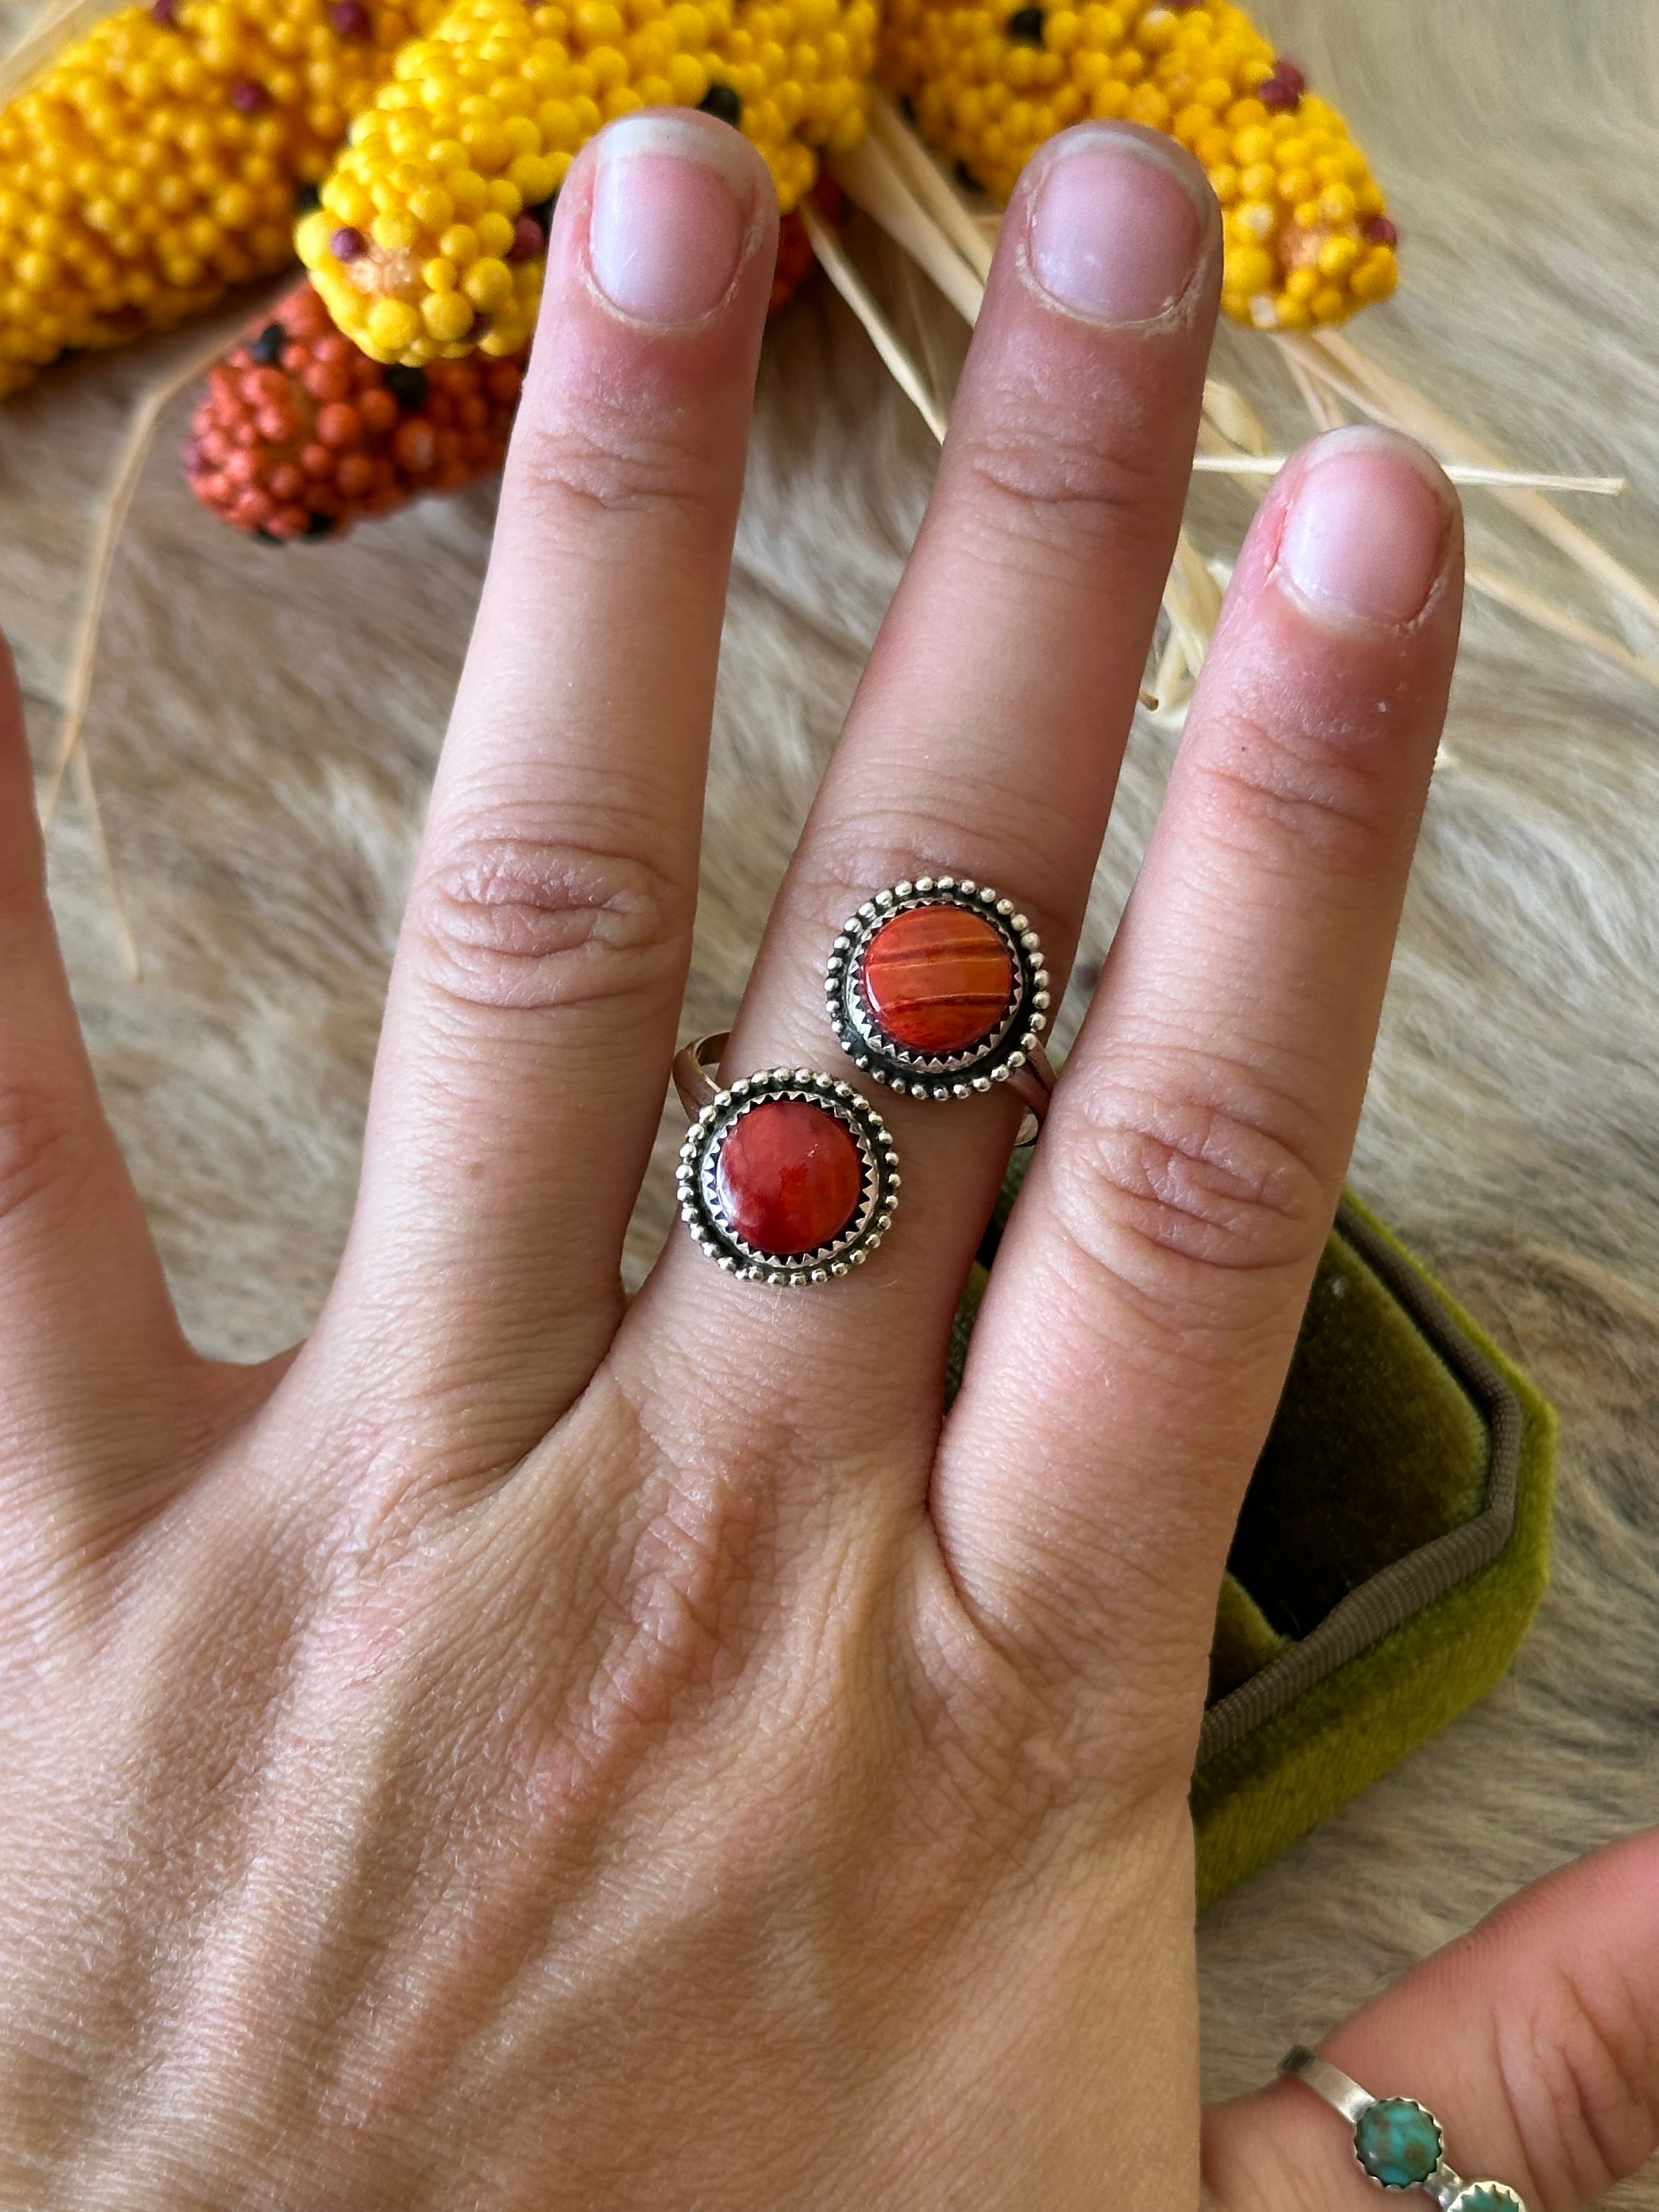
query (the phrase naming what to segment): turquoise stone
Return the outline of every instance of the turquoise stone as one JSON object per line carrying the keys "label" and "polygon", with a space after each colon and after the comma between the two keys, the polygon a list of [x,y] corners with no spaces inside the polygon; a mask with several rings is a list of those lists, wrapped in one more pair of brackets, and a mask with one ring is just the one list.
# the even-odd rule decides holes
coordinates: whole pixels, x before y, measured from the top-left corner
{"label": "turquoise stone", "polygon": [[1461,2190],[1447,2208],[1447,2212],[1526,2212],[1522,2200],[1504,2185],[1476,2181]]}
{"label": "turquoise stone", "polygon": [[[1443,2139],[1438,2124],[1425,2109],[1411,2099],[1394,2098],[1375,2101],[1362,2115],[1355,2128],[1355,2150],[1364,2171],[1385,2187],[1402,2190],[1421,2185],[1434,2170],[1442,2154]],[[1479,2208],[1465,2207],[1463,2212],[1479,2212]]]}

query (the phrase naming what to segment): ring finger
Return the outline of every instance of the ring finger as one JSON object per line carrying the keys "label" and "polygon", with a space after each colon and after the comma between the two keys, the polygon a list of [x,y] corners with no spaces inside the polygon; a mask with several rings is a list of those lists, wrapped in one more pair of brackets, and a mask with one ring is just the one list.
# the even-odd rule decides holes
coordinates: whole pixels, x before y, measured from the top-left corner
{"label": "ring finger", "polygon": [[[926,875],[965,877],[1007,894],[1040,933],[1057,993],[1086,900],[1184,499],[1215,308],[1220,234],[1215,204],[1197,167],[1166,138],[1128,126],[1089,126],[1064,134],[1034,158],[1009,210],[927,519],[780,898],[725,1062],[725,1076],[781,1064],[819,1068],[869,1086],[840,1051],[824,1016],[823,961],[846,915],[884,886]],[[727,1346],[738,1364],[763,1305],[769,1345],[799,1374],[825,1378],[809,1395],[815,1443],[839,1421],[891,1439],[898,1420],[929,1441],[938,1404],[945,1334],[1016,1130],[1014,1102],[1000,1097],[945,1105],[875,1093],[902,1161],[903,1200],[878,1264],[804,1296],[716,1276],[687,1239],[676,1240],[626,1332],[659,1368],[664,1339],[707,1376]]]}

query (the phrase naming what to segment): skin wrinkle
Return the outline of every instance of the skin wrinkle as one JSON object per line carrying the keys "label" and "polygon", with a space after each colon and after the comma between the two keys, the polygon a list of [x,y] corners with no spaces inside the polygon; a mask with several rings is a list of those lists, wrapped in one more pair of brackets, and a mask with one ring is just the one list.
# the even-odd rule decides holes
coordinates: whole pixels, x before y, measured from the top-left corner
{"label": "skin wrinkle", "polygon": [[[1143,410],[1110,378],[1080,416],[1084,428],[1053,436],[1037,392],[973,393],[965,434],[942,467],[959,509],[952,532],[953,549],[993,576],[1012,571],[1028,581],[1099,603],[1126,571],[1148,575],[1154,547],[1164,540],[1160,495],[1168,478],[1166,435],[1184,412],[1188,396],[1179,381],[1159,398],[1146,422],[1133,419]],[[1092,436],[1086,426],[1097,422],[1104,427]]]}
{"label": "skin wrinkle", "polygon": [[1116,1102],[1132,1100],[1146,1109],[1136,1118],[1154,1129],[1164,1116],[1210,1113],[1261,1135],[1274,1152],[1287,1156],[1305,1179],[1328,1185],[1333,1137],[1320,1115],[1308,1106],[1306,1086],[1298,1085],[1294,1059],[1286,1074],[1276,1039],[1272,1049],[1243,1025],[1237,1040],[1224,1032],[1200,1048],[1172,1020],[1165,1034],[1158,1034],[1158,1006],[1127,1003],[1115,1033],[1110,1061],[1079,1071],[1067,1107],[1086,1133],[1097,1118],[1115,1126]]}
{"label": "skin wrinkle", "polygon": [[[946,874],[994,884],[1000,893],[1014,898],[1040,935],[1055,1001],[1062,994],[1067,949],[1078,929],[1081,912],[1075,903],[1064,915],[1050,908],[1041,888],[1049,872],[1044,855],[1015,835],[988,840],[983,824],[1006,805],[1008,793],[987,787],[979,794],[983,806],[975,806],[973,788],[961,793],[962,805],[931,815],[899,807],[836,820],[818,856],[821,865],[798,883],[800,906],[833,918],[827,925],[832,932],[874,890],[899,880]],[[981,849],[1004,871],[1000,877],[980,873],[970,863]],[[805,944],[800,949],[802,967],[821,977],[822,957],[815,965]],[[1040,886],[1031,898],[1009,887],[1029,883]]]}
{"label": "skin wrinkle", "polygon": [[91,1182],[94,1165],[77,1140],[82,1116],[76,1107],[54,1092],[15,1082],[0,1088],[0,1237],[13,1240],[40,1210],[40,1200],[50,1199],[49,1216],[62,1208],[73,1212]]}
{"label": "skin wrinkle", "polygon": [[1377,794],[1370,780],[1346,768],[1319,778],[1285,775],[1280,764],[1294,766],[1279,738],[1259,723],[1240,726],[1228,748],[1231,758],[1221,755],[1191,763],[1187,781],[1212,787],[1196,796],[1195,805],[1206,808],[1216,827],[1218,842],[1234,842],[1235,850],[1276,841],[1283,845],[1291,866],[1313,847],[1334,867],[1376,868],[1376,848],[1384,837],[1397,850],[1401,836],[1396,824],[1380,823]]}
{"label": "skin wrinkle", "polygon": [[[489,763],[478,772],[459,771],[446,777],[447,826],[458,845],[500,830],[505,807],[511,807],[512,833],[535,845],[559,845],[600,858],[632,848],[648,829],[652,842],[667,842],[673,826],[658,775],[648,764],[616,769],[580,756],[562,763],[556,803],[550,805],[545,778],[549,747],[544,716],[507,705],[492,695],[489,703],[494,742]],[[601,705],[606,714],[630,702],[620,682],[614,694],[602,694]],[[692,893],[695,869],[673,879]]]}
{"label": "skin wrinkle", "polygon": [[1217,1300],[1231,1304],[1231,1288],[1189,1279],[1206,1269],[1272,1278],[1310,1265],[1326,1235],[1329,1209],[1325,1180],[1278,1137],[1245,1119],[1200,1103],[1120,1094],[1111,1102],[1096,1099],[1085,1122],[1073,1115],[1066,1139],[1066,1172],[1055,1177],[1049,1212],[1051,1224],[1097,1272],[1133,1288],[1143,1308],[1168,1314],[1196,1310],[1200,1322]]}
{"label": "skin wrinkle", "polygon": [[430,957],[426,980],[434,989],[472,1005],[534,1012],[556,1006],[607,1006],[660,991],[665,965],[678,975],[690,902],[685,892],[645,862],[507,835],[493,837],[474,834],[453,839],[437,867],[416,884],[410,908]]}
{"label": "skin wrinkle", "polygon": [[[692,550],[706,520],[724,520],[732,504],[724,455],[717,451],[697,454],[631,396],[556,420],[521,422],[514,434],[520,498],[538,530],[553,539],[543,550],[556,555],[568,544],[583,544],[592,519],[666,527],[669,538],[685,529],[687,550]],[[617,529],[611,557],[625,558],[629,532]],[[649,437],[631,426],[651,422]]]}
{"label": "skin wrinkle", "polygon": [[1659,2108],[1652,2091],[1654,2039],[1637,2029],[1642,2008],[1632,1998],[1626,2006],[1625,2036],[1637,2044],[1636,2063],[1627,2069],[1607,2027],[1595,2016],[1570,1959],[1563,1958],[1553,1976],[1541,1978],[1517,2017],[1495,2020],[1492,2057],[1498,2077],[1504,2086],[1528,2176],[1543,2207],[1591,2202],[1659,2145]]}

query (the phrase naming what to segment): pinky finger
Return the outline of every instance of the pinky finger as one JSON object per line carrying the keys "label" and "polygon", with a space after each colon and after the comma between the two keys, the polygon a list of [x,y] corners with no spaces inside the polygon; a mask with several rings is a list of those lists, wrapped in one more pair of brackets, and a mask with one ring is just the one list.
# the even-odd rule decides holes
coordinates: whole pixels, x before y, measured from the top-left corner
{"label": "pinky finger", "polygon": [[[1374,2095],[1415,2098],[1443,2124],[1446,2161],[1464,2178],[1497,2178],[1521,2197],[1529,2212],[1582,2212],[1659,2149],[1659,1829],[1624,1841],[1560,1870],[1512,1899],[1468,1936],[1436,1954],[1322,2041],[1320,2051]],[[1363,2212],[1381,2200],[1355,2159],[1349,2124],[1298,2081],[1284,2081],[1210,2112],[1206,2130],[1206,2207],[1220,2212]]]}

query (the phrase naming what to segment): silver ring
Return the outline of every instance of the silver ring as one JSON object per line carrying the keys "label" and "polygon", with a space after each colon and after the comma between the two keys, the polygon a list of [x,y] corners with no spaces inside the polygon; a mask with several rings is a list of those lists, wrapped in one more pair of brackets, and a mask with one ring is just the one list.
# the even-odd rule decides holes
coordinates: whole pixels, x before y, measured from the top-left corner
{"label": "silver ring", "polygon": [[681,1152],[676,1180],[680,1211],[696,1243],[728,1274],[780,1286],[827,1282],[863,1264],[879,1244],[892,1220],[900,1189],[896,1151],[880,1115],[849,1084],[807,1068],[761,1070],[722,1086],[718,1070],[728,1038],[721,1032],[684,1046],[673,1062],[674,1084],[692,1122]]}
{"label": "silver ring", "polygon": [[1419,2188],[1444,2212],[1528,2212],[1522,2198],[1509,2185],[1492,2180],[1463,2180],[1445,2160],[1443,2130],[1435,2116],[1413,2098],[1375,2098],[1332,2063],[1298,2044],[1279,2063],[1279,2072],[1301,2080],[1352,2124],[1354,2156],[1362,2172],[1377,2186],[1390,2192]]}
{"label": "silver ring", "polygon": [[[1019,1095],[1027,1107],[1016,1141],[1022,1146],[1035,1142],[1054,1087],[1054,1073],[1041,1039],[1048,1024],[1052,994],[1039,937],[1026,915],[990,886],[947,874],[904,880],[872,894],[843,925],[827,956],[824,986],[829,1018],[840,1044],[862,1073],[902,1094],[936,1100],[963,1100],[1003,1085]],[[957,988],[927,989],[929,966],[956,961]],[[900,981],[898,1005],[884,1003],[878,981],[885,947],[888,967]],[[940,921],[957,941],[927,945],[925,936]],[[900,951],[895,941],[908,929],[913,939]],[[966,994],[962,989],[964,961],[972,975]]]}

